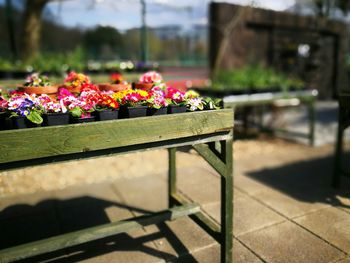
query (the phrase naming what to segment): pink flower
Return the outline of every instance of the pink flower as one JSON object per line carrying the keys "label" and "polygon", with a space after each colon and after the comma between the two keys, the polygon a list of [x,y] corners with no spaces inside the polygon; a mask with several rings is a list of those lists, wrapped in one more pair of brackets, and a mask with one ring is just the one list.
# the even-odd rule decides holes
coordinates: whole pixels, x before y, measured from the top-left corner
{"label": "pink flower", "polygon": [[151,71],[147,72],[140,77],[139,82],[144,83],[159,83],[163,81],[162,76],[158,73],[154,71]]}
{"label": "pink flower", "polygon": [[177,89],[170,87],[169,86],[166,92],[166,98],[170,99],[175,103],[180,103],[185,101],[185,93],[180,91]]}
{"label": "pink flower", "polygon": [[66,97],[74,97],[74,95],[69,91],[65,88],[61,87],[58,90],[58,96],[57,94],[58,99],[62,99]]}
{"label": "pink flower", "polygon": [[8,102],[4,97],[0,96],[0,111],[1,111],[7,108],[8,106]]}

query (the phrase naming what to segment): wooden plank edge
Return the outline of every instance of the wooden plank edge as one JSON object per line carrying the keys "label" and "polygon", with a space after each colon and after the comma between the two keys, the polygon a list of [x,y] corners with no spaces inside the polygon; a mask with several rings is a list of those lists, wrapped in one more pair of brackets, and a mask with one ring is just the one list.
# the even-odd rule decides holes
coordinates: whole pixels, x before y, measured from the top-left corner
{"label": "wooden plank edge", "polygon": [[3,171],[12,170],[31,166],[36,165],[43,165],[52,163],[65,162],[76,160],[90,159],[95,158],[109,156],[113,156],[126,153],[159,149],[178,147],[187,146],[197,144],[202,144],[204,143],[229,139],[233,135],[230,135],[230,131],[225,131],[221,132],[218,132],[214,134],[208,134],[169,140],[151,143],[143,144],[132,145],[124,147],[113,148],[101,150],[91,151],[79,153],[60,155],[41,158],[26,160],[4,163],[0,163],[0,172]]}
{"label": "wooden plank edge", "polygon": [[155,224],[169,220],[173,220],[178,218],[200,212],[200,205],[193,203],[187,204],[152,214],[115,222],[85,229],[57,236],[29,243],[1,250],[0,251],[0,263],[10,262],[38,255],[54,251],[73,246],[95,240],[141,228],[153,224]]}

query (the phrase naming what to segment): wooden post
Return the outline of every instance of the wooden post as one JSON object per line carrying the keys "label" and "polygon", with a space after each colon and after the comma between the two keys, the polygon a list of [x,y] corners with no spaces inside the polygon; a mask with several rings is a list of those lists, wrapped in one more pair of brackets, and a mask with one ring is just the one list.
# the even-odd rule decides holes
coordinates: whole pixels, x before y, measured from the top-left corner
{"label": "wooden post", "polygon": [[232,145],[233,141],[232,138],[227,140],[222,145],[222,152],[226,166],[225,174],[222,174],[221,179],[221,235],[222,239],[221,248],[221,263],[232,263],[232,255],[233,233],[233,170]]}
{"label": "wooden post", "polygon": [[168,170],[168,207],[170,208],[174,206],[174,201],[172,197],[173,196],[175,195],[177,191],[176,182],[176,148],[169,148],[168,151],[168,163],[169,161]]}

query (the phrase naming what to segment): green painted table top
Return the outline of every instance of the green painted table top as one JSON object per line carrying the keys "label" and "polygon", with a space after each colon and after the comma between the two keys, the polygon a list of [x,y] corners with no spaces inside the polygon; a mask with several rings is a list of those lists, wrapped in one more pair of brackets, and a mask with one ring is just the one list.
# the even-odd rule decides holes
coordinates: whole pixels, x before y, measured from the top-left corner
{"label": "green painted table top", "polygon": [[56,156],[83,153],[107,149],[125,147],[132,145],[145,145],[156,142],[166,142],[183,138],[190,138],[194,136],[224,132],[229,132],[233,126],[233,110],[226,109],[221,110],[205,111],[137,118],[79,124],[75,124],[62,126],[42,127],[19,130],[14,130],[0,131],[0,164]]}

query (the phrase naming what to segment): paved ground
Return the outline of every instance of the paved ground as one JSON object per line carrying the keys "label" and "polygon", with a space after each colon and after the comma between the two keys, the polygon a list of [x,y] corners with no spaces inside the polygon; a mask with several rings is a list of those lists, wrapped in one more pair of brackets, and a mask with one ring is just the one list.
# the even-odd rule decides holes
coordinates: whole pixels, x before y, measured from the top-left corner
{"label": "paved ground", "polygon": [[[302,105],[297,107],[282,108],[273,114],[267,113],[264,118],[265,123],[269,123],[276,127],[287,129],[293,133],[289,134],[279,134],[280,137],[291,139],[300,143],[307,144],[309,143],[308,139],[299,136],[295,136],[295,134],[308,134],[309,130],[309,124],[306,106]],[[315,110],[316,119],[315,128],[315,145],[318,146],[334,143],[336,138],[337,130],[338,103],[335,101],[320,101],[316,103]],[[350,140],[350,130],[346,132],[345,137]]]}
{"label": "paved ground", "polygon": [[[328,142],[334,142],[336,127],[336,103],[319,103],[317,112],[316,139],[318,147],[313,148],[305,145],[267,137],[236,141],[234,145],[235,160],[234,175],[234,252],[233,259],[237,262],[350,262],[350,181],[343,181],[343,190],[336,191],[330,187],[334,147]],[[166,208],[167,153],[161,150],[133,154],[32,168],[0,173],[0,248],[3,248],[86,227],[126,218]],[[28,262],[187,262],[219,262],[219,245],[188,218],[178,220],[150,227],[34,258]],[[195,152],[184,149],[178,153],[179,190],[191,199],[201,203],[202,209],[214,219],[219,221],[219,176]],[[301,130],[307,127],[305,112],[301,109],[292,109],[281,120],[287,120],[289,127]],[[350,160],[350,143],[347,143],[346,163]]]}
{"label": "paved ground", "polygon": [[[325,146],[313,148],[276,139],[261,138],[257,140],[236,141],[234,145],[235,150],[234,223],[234,262],[350,262],[350,190],[336,191],[330,188],[333,147]],[[2,174],[2,186],[11,182],[13,188],[12,192],[3,193],[0,205],[0,248],[10,246],[56,234],[112,221],[166,208],[166,152],[162,150],[153,151],[112,158],[107,158],[68,163],[68,169],[61,165],[53,165]],[[165,262],[219,262],[219,245],[188,218],[183,218],[178,220],[146,228],[35,258],[31,262]],[[178,152],[179,189],[192,199],[202,204],[203,209],[215,219],[219,221],[219,177],[198,155],[191,151]],[[25,194],[23,189],[16,194],[16,188],[24,177],[32,177],[33,184],[37,184],[33,194]],[[14,176],[19,181],[6,181]],[[81,179],[70,182],[70,177],[77,179],[77,175]],[[343,189],[349,188],[346,181]],[[350,151],[347,157],[350,162]],[[67,185],[71,185],[63,189],[59,189]],[[57,181],[58,175],[62,181]]]}

